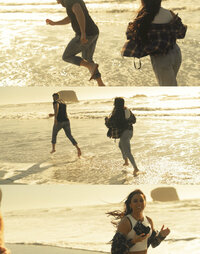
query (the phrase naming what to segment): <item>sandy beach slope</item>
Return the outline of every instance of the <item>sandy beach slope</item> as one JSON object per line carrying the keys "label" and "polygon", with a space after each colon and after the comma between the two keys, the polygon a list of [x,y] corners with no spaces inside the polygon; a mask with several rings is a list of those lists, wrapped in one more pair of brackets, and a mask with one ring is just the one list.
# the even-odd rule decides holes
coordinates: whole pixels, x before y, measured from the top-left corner
{"label": "sandy beach slope", "polygon": [[104,254],[107,252],[100,252],[84,250],[74,249],[68,248],[64,248],[48,246],[41,246],[31,245],[13,244],[9,244],[5,245],[11,250],[11,253],[16,254],[36,254],[34,253],[41,254]]}

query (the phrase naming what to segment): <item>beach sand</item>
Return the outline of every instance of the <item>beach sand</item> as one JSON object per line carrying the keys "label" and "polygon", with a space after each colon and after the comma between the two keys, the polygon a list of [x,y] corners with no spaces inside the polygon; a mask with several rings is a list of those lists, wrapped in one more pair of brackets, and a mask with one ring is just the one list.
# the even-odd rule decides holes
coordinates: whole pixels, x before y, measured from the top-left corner
{"label": "beach sand", "polygon": [[75,249],[67,248],[56,247],[50,246],[41,246],[31,245],[13,244],[6,244],[7,248],[14,254],[36,254],[34,253],[41,254],[103,254],[107,252],[100,252],[84,250]]}

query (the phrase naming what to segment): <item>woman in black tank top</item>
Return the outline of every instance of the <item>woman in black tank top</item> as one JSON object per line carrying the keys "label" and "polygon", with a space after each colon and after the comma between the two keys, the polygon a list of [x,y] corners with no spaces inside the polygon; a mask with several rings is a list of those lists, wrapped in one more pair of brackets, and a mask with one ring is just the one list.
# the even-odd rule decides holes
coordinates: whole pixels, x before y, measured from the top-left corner
{"label": "woman in black tank top", "polygon": [[54,124],[52,134],[52,142],[51,140],[52,145],[52,149],[51,153],[53,153],[56,151],[55,149],[57,137],[58,132],[62,129],[64,130],[67,137],[74,146],[76,147],[78,156],[79,158],[81,155],[81,151],[76,141],[73,137],[71,133],[70,122],[67,116],[66,107],[66,106],[65,102],[60,99],[59,93],[54,93],[53,96],[53,102],[54,114],[49,114],[49,117],[53,117],[54,115]]}

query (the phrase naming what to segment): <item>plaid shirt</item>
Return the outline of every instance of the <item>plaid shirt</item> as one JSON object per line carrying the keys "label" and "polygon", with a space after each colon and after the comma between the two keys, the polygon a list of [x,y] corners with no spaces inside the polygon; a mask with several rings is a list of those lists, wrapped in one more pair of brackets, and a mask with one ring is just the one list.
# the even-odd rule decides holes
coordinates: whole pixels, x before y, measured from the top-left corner
{"label": "plaid shirt", "polygon": [[105,119],[105,124],[109,129],[107,133],[107,136],[111,138],[117,139],[120,138],[120,137],[124,130],[129,129],[127,130],[131,130],[133,129],[132,124],[135,124],[136,122],[136,118],[134,114],[133,114],[131,110],[130,111],[130,117],[124,121],[124,125],[119,128],[116,123],[112,116],[112,115],[108,118],[107,116]]}
{"label": "plaid shirt", "polygon": [[110,117],[111,118],[106,117],[105,120],[105,124],[108,129],[109,129],[107,133],[107,136],[110,138],[116,139],[120,138],[121,135],[123,131],[123,129],[117,128],[117,127],[112,118]]}
{"label": "plaid shirt", "polygon": [[[119,232],[117,232],[114,236],[112,240],[111,241],[111,254],[129,254],[129,250],[134,244],[132,243],[132,239],[127,240],[126,236],[122,234]],[[166,237],[162,237],[160,233],[157,231],[153,230],[151,235],[148,239],[147,247],[151,246],[150,245],[154,248],[158,246],[165,238]]]}
{"label": "plaid shirt", "polygon": [[153,24],[152,22],[150,29],[147,34],[147,44],[142,44],[141,38],[138,37],[137,33],[137,29],[139,25],[132,22],[129,23],[126,33],[128,41],[125,44],[122,49],[122,56],[131,57],[135,57],[140,58],[148,55],[152,55],[167,54],[169,50],[173,48],[176,42],[176,39],[181,39],[185,37],[187,26],[183,25],[181,19],[176,14],[171,22],[163,24]]}

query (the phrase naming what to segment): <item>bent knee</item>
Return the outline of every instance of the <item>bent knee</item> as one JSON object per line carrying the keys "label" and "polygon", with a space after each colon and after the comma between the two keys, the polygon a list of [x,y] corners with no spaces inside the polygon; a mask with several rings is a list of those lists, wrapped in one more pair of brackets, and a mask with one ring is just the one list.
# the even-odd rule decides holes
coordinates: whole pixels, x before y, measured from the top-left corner
{"label": "bent knee", "polygon": [[62,60],[68,62],[70,58],[70,55],[63,54],[62,56]]}

